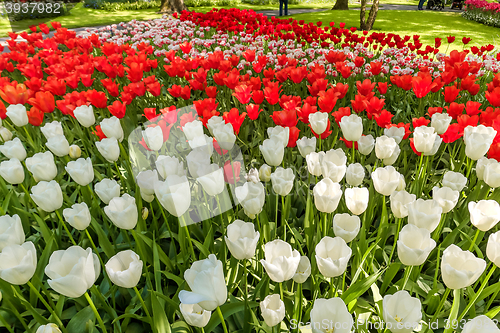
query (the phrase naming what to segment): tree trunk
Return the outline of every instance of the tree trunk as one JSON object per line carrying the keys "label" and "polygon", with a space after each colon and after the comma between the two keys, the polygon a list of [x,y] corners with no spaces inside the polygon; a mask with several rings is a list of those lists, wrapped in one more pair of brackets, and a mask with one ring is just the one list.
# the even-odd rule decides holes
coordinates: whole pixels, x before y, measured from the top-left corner
{"label": "tree trunk", "polygon": [[348,0],[337,0],[336,3],[332,9],[333,10],[348,10]]}
{"label": "tree trunk", "polygon": [[183,0],[161,0],[161,2],[160,9],[158,13],[166,13],[181,12],[184,10],[188,10],[186,5],[185,5]]}
{"label": "tree trunk", "polygon": [[372,29],[375,22],[378,11],[379,5],[379,0],[373,0],[373,3],[369,13],[368,18],[366,18],[366,4],[367,0],[361,0],[360,19],[360,26],[361,30],[366,31],[368,31]]}

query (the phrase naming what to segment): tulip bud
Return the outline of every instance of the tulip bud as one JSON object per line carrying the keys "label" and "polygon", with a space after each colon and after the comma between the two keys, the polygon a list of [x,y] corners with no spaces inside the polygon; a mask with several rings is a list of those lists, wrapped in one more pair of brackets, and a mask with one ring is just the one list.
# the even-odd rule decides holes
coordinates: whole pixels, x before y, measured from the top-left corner
{"label": "tulip bud", "polygon": [[45,268],[45,273],[49,278],[47,281],[50,287],[55,291],[65,296],[73,298],[79,298],[93,285],[100,275],[101,266],[97,256],[89,247],[85,250],[79,246],[72,246],[65,250],[54,251],[50,257],[48,265]]}
{"label": "tulip bud", "polygon": [[383,299],[383,318],[388,329],[390,331],[394,333],[411,333],[418,327],[422,317],[422,307],[419,299],[411,296],[406,290],[401,290],[392,295],[386,295]]}
{"label": "tulip bud", "polygon": [[433,200],[437,201],[439,205],[440,205],[442,209],[442,213],[446,213],[451,211],[456,205],[458,201],[459,197],[459,192],[451,189],[452,188],[444,187],[440,188],[434,186],[432,194]]}
{"label": "tulip bud", "polygon": [[265,164],[264,164],[260,167],[259,172],[259,179],[265,182],[269,182],[271,179],[272,168],[269,165]]}
{"label": "tulip bud", "polygon": [[7,182],[14,185],[20,184],[24,181],[25,177],[24,169],[21,163],[18,159],[13,158],[7,161],[0,162],[0,176]]}
{"label": "tulip bud", "polygon": [[49,138],[57,136],[64,135],[63,129],[61,123],[57,121],[53,121],[47,123],[42,127],[40,129],[42,133],[45,137],[48,141],[50,139]]}
{"label": "tulip bud", "polygon": [[389,196],[396,190],[400,183],[401,179],[400,174],[394,167],[390,166],[383,167],[385,168],[379,167],[371,174],[374,186],[376,191],[381,194],[385,196]]}
{"label": "tulip bud", "polygon": [[465,155],[473,160],[477,160],[484,156],[488,151],[496,135],[497,131],[491,127],[487,127],[483,125],[479,125],[475,127],[468,125],[464,130],[464,136],[463,136],[466,148],[465,149]]}
{"label": "tulip bud", "polygon": [[36,333],[61,333],[61,332],[58,327],[58,326],[52,323],[50,323],[46,325],[42,325],[37,329]]}
{"label": "tulip bud", "polygon": [[402,191],[397,191],[393,192],[390,196],[390,206],[392,212],[396,218],[403,218],[407,217],[409,213],[408,209],[409,205],[416,201],[416,194],[411,194],[404,190],[400,190]]}
{"label": "tulip bud", "polygon": [[482,200],[478,202],[469,202],[468,207],[469,210],[471,223],[475,226],[480,230],[485,232],[493,228],[500,220],[500,205],[497,201],[493,200]]}
{"label": "tulip bud", "polygon": [[314,176],[321,176],[322,172],[322,162],[324,155],[325,157],[325,152],[311,152],[306,156],[306,160],[309,173],[313,175]]}
{"label": "tulip bud", "polygon": [[15,158],[19,160],[20,161],[24,161],[27,155],[26,151],[20,139],[19,138],[15,138],[12,140],[7,142],[2,145],[0,145],[0,152],[8,158],[10,159]]}
{"label": "tulip bud", "polygon": [[394,139],[398,145],[400,144],[404,137],[406,133],[405,134],[405,129],[404,127],[400,127],[392,126],[394,127],[386,128],[384,130],[384,135],[386,136]]}
{"label": "tulip bud", "polygon": [[115,116],[108,118],[102,120],[100,124],[100,128],[107,138],[111,138],[112,137],[116,138],[119,142],[122,142],[124,138],[124,134],[123,129],[120,122],[120,119]]}
{"label": "tulip bud", "polygon": [[105,138],[100,141],[96,142],[96,146],[98,150],[101,154],[108,162],[113,163],[117,161],[120,155],[120,150],[117,139],[115,138]]}
{"label": "tulip bud", "polygon": [[352,254],[352,250],[341,237],[337,237],[333,238],[325,235],[317,245],[315,249],[315,255],[319,271],[326,277],[329,278],[337,277],[341,275],[345,272],[349,260]]}
{"label": "tulip bud", "polygon": [[297,140],[296,142],[299,152],[304,159],[307,155],[312,152],[315,152],[316,148],[316,137],[309,138],[305,137],[301,137],[303,138]]}
{"label": "tulip bud", "polygon": [[189,183],[186,176],[180,177],[176,175],[172,175],[167,177],[165,181],[158,181],[155,183],[154,190],[157,198],[163,207],[171,214],[177,217],[179,217],[188,211],[191,204],[191,193]]}
{"label": "tulip bud", "polygon": [[311,274],[311,266],[309,258],[306,256],[301,256],[300,259],[299,264],[295,273],[293,277],[291,278],[297,283],[304,283]]}
{"label": "tulip bud", "polygon": [[13,136],[13,135],[8,129],[4,127],[0,127],[0,136],[2,140],[2,141],[6,142],[11,140]]}
{"label": "tulip bud", "polygon": [[361,188],[349,188],[345,189],[345,197],[346,205],[350,212],[355,215],[359,215],[363,213],[367,209],[369,201],[369,190],[363,187]]}
{"label": "tulip bud", "polygon": [[143,220],[146,220],[149,214],[149,211],[147,207],[143,207],[141,211],[141,215]]}
{"label": "tulip bud", "polygon": [[69,156],[73,159],[78,159],[81,155],[81,150],[79,146],[75,145],[71,145],[69,148]]}
{"label": "tulip bud", "polygon": [[500,332],[498,328],[497,323],[485,315],[480,315],[471,320],[467,321],[463,328],[462,333],[496,333]]}
{"label": "tulip bud", "polygon": [[50,181],[54,179],[57,175],[57,168],[55,163],[53,154],[49,151],[42,153],[37,153],[31,157],[26,159],[26,166],[28,170],[32,173],[36,181]]}
{"label": "tulip bud", "polygon": [[251,169],[250,169],[248,173],[245,175],[245,179],[247,182],[251,182],[256,183],[260,182],[259,176],[259,172],[257,169],[253,168]]}
{"label": "tulip bud", "polygon": [[494,233],[489,236],[486,249],[486,253],[489,260],[494,263],[497,267],[500,267],[500,231]]}
{"label": "tulip bud", "polygon": [[211,312],[204,309],[197,304],[190,304],[180,303],[180,309],[181,313],[185,320],[190,326],[199,327],[201,328],[207,325],[211,317]]}
{"label": "tulip bud", "polygon": [[120,197],[120,185],[114,180],[106,178],[96,184],[95,187],[95,191],[98,196],[101,200],[103,203],[108,204],[112,199],[116,197]]}
{"label": "tulip bud", "polygon": [[359,163],[353,163],[355,164],[351,164],[347,167],[346,174],[346,180],[349,185],[354,186],[358,186],[362,184],[365,174],[365,170],[363,166]]}
{"label": "tulip bud", "polygon": [[312,310],[310,312],[310,316],[312,333],[322,333],[326,332],[345,333],[350,333],[354,323],[352,316],[349,312],[343,300],[339,297],[327,299],[320,298],[315,300]]}
{"label": "tulip bud", "polygon": [[262,145],[258,146],[267,164],[272,166],[276,166],[280,165],[283,159],[284,155],[284,146],[280,139],[276,137],[272,137],[272,138],[264,140]]}
{"label": "tulip bud", "polygon": [[80,203],[71,205],[71,208],[67,208],[63,210],[63,215],[66,221],[74,228],[81,231],[85,230],[90,224],[91,220],[91,215],[87,205],[85,202]]}
{"label": "tulip bud", "polygon": [[116,197],[111,200],[108,205],[104,207],[104,212],[108,217],[118,228],[128,230],[135,228],[138,218],[138,212],[136,204],[135,198],[126,193],[120,197]]}
{"label": "tulip bud", "polygon": [[320,135],[325,132],[328,126],[328,113],[324,112],[318,112],[320,111],[313,113],[309,114],[308,120],[312,129],[316,134]]}
{"label": "tulip bud", "polygon": [[452,118],[452,117],[445,113],[434,113],[431,118],[431,122],[430,126],[434,128],[437,134],[441,135],[442,134],[446,132],[451,122]]}
{"label": "tulip bud", "polygon": [[87,128],[95,124],[95,117],[92,105],[84,105],[77,107],[73,110],[73,114],[78,121],[81,125]]}
{"label": "tulip bud", "polygon": [[461,192],[464,187],[466,186],[467,182],[467,178],[462,174],[458,172],[447,171],[444,175],[443,178],[442,182],[443,186],[445,186],[451,188],[451,189],[456,191]]}
{"label": "tulip bud", "polygon": [[314,201],[316,208],[321,212],[327,213],[331,213],[336,210],[340,201],[342,195],[342,191],[339,183],[334,183],[330,178],[325,178],[316,184],[313,189]]}
{"label": "tulip bud", "polygon": [[279,195],[284,196],[288,195],[293,187],[295,176],[292,169],[290,168],[285,169],[281,167],[278,167],[275,172],[271,174],[271,179],[272,185],[274,192]]}
{"label": "tulip bud", "polygon": [[256,248],[260,235],[258,231],[255,231],[255,227],[253,223],[241,221],[242,220],[236,220],[228,226],[227,229],[227,236],[225,236],[225,241],[228,248],[230,252],[235,258],[239,260],[250,259],[255,255]]}
{"label": "tulip bud", "polygon": [[394,139],[386,136],[384,135],[385,136],[377,137],[376,139],[375,146],[375,150],[377,158],[382,159],[387,159],[391,157],[394,153],[398,145]]}
{"label": "tulip bud", "polygon": [[233,147],[236,140],[236,137],[234,133],[233,127],[231,123],[226,123],[228,124],[221,125],[213,129],[213,135],[216,139],[217,142],[221,148],[227,150],[231,150]]}
{"label": "tulip bud", "polygon": [[31,198],[39,208],[47,212],[52,212],[62,207],[63,201],[62,191],[60,186],[55,180],[49,181],[51,182],[41,181],[35,186],[31,187]]}
{"label": "tulip bud", "polygon": [[184,277],[188,285],[192,291],[191,292],[183,290],[179,292],[178,296],[181,302],[181,303],[194,304],[196,303],[205,310],[212,311],[227,301],[227,288],[221,261],[217,259],[214,254],[209,254],[208,258],[203,260],[195,261],[190,268],[184,272]]}
{"label": "tulip bud", "polygon": [[292,247],[287,242],[277,239],[264,245],[265,259],[261,259],[260,261],[272,281],[279,283],[290,280],[294,276],[300,261],[300,253],[296,250],[292,250]]}
{"label": "tulip bud", "polygon": [[87,159],[81,158],[75,161],[71,161],[67,163],[65,169],[74,181],[81,186],[86,186],[92,182],[94,178],[94,171],[91,159],[88,157]]}
{"label": "tulip bud", "polygon": [[184,168],[184,163],[175,157],[160,155],[157,159],[155,163],[158,172],[163,179],[165,179],[171,175],[177,175],[181,177],[186,175],[186,172]]}
{"label": "tulip bud", "polygon": [[[188,122],[182,127],[182,130],[188,141],[194,140],[196,138],[204,135],[203,128],[203,124],[201,121],[197,120],[192,120],[194,121]],[[217,124],[222,126],[225,124],[222,122],[221,122]]]}
{"label": "tulip bud", "polygon": [[343,135],[346,141],[357,141],[361,138],[363,131],[363,123],[362,118],[354,114],[350,114],[352,115],[342,117],[339,124]]}
{"label": "tulip bud", "polygon": [[397,240],[398,256],[400,260],[404,265],[411,266],[418,266],[423,264],[426,260],[431,251],[435,248],[436,242],[431,237],[430,233],[427,229],[418,227],[412,224],[406,224],[401,230],[399,234],[399,239]]}
{"label": "tulip bud", "polygon": [[442,278],[446,286],[451,289],[462,289],[474,284],[484,271],[486,267],[486,262],[482,259],[475,257],[474,254],[469,251],[464,251],[454,244],[453,244],[446,248],[443,252],[441,267]]}
{"label": "tulip bud", "polygon": [[355,239],[359,232],[361,225],[360,219],[357,215],[352,216],[346,213],[341,214],[337,214],[333,216],[333,229],[335,236],[341,237],[346,243],[348,243]]}
{"label": "tulip bud", "polygon": [[138,283],[142,274],[143,263],[138,255],[134,252],[130,250],[124,250],[109,259],[105,266],[106,271],[111,281],[118,286],[124,288],[134,288]]}
{"label": "tulip bud", "polygon": [[235,192],[236,198],[243,208],[245,213],[249,218],[253,219],[261,212],[264,205],[265,199],[265,192],[264,187],[262,183],[255,183],[247,182],[243,185],[235,188]]}
{"label": "tulip bud", "polygon": [[413,135],[414,142],[414,146],[416,151],[422,153],[426,153],[431,152],[435,142],[437,135],[436,131],[433,127],[422,126],[415,128]]}
{"label": "tulip bud", "polygon": [[329,178],[334,182],[340,182],[343,178],[346,172],[346,166],[347,160],[346,156],[344,152],[341,148],[335,149],[337,150],[332,149],[328,151],[322,156],[321,163],[321,168],[323,177]]}
{"label": "tulip bud", "polygon": [[14,104],[16,105],[11,104],[7,108],[6,114],[12,122],[15,125],[19,127],[27,125],[29,121],[26,108],[24,105],[20,104]]}
{"label": "tulip bud", "polygon": [[285,315],[285,307],[284,303],[281,299],[279,294],[267,295],[264,300],[260,302],[260,308],[265,322],[268,326],[272,327],[277,325],[284,319]]}
{"label": "tulip bud", "polygon": [[434,200],[417,199],[417,200],[408,205],[408,223],[416,226],[420,228],[426,228],[429,232],[433,232],[438,226],[441,219],[442,209],[438,202]]}
{"label": "tulip bud", "polygon": [[15,244],[11,244],[4,247],[0,253],[0,279],[14,285],[22,285],[27,283],[33,276],[35,272],[37,264],[37,258],[35,246],[32,242],[26,242],[21,245]]}
{"label": "tulip bud", "polygon": [[6,246],[14,244],[21,245],[25,242],[25,236],[22,224],[20,219],[17,214],[12,216],[6,215],[0,216],[0,253]]}
{"label": "tulip bud", "polygon": [[46,143],[47,148],[55,155],[59,157],[67,156],[70,152],[70,147],[68,142],[65,136],[63,135],[58,135],[60,136],[56,136],[50,137]]}

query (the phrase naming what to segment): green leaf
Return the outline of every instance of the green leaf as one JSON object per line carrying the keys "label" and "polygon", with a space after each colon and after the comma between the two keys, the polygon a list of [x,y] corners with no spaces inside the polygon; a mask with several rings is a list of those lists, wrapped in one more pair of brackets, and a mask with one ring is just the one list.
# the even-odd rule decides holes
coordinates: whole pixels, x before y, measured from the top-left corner
{"label": "green leaf", "polygon": [[[221,311],[226,319],[232,315],[237,312],[244,311],[245,303],[243,302],[236,303],[226,303],[220,307]],[[214,312],[213,313],[211,319],[205,328],[205,332],[213,332],[217,326],[221,324],[219,316]],[[248,301],[248,305],[250,309],[257,307],[259,303],[252,301]]]}
{"label": "green leaf", "polygon": [[351,285],[347,290],[341,297],[344,301],[347,304],[364,294],[371,286],[382,274],[384,270],[378,272],[363,279],[361,279],[357,282]]}
{"label": "green leaf", "polygon": [[153,331],[157,333],[168,333],[172,332],[171,328],[165,313],[165,310],[161,304],[155,292],[151,290],[151,299],[153,314],[152,319],[153,317]]}
{"label": "green leaf", "polygon": [[87,306],[81,310],[77,312],[77,313],[70,321],[67,326],[67,331],[73,333],[87,333],[87,326],[90,322],[93,326],[96,318],[90,306]]}

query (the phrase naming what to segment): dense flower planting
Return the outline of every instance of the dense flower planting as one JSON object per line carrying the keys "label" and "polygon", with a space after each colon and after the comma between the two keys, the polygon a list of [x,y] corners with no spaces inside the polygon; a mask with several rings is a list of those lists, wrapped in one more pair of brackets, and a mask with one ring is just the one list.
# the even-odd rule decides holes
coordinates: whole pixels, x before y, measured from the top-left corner
{"label": "dense flower planting", "polygon": [[461,14],[464,18],[488,25],[496,27],[500,27],[500,4],[496,2],[490,2],[483,0],[465,0],[465,11]]}
{"label": "dense flower planting", "polygon": [[[31,33],[11,34],[10,52],[0,55],[0,140],[0,186],[3,199],[0,208],[0,328],[9,332],[248,332],[297,331],[307,325],[314,332],[394,332],[429,331],[497,332],[500,250],[500,193],[500,79],[498,57],[492,45],[466,48],[471,39],[450,36],[443,43],[464,43],[464,52],[439,53],[440,39],[432,46],[423,46],[418,37],[356,31],[341,24],[328,26],[266,17],[251,11],[232,10],[191,13],[145,22],[131,22],[102,29],[82,39],[56,23],[34,27]],[[57,30],[52,38],[42,39],[52,28]]]}

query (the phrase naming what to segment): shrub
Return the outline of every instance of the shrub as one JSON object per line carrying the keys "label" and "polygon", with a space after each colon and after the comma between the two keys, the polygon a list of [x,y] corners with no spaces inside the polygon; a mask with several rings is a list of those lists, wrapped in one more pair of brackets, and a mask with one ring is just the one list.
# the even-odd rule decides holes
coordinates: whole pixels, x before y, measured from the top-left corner
{"label": "shrub", "polygon": [[469,20],[475,21],[483,24],[496,27],[500,27],[500,3],[491,3],[484,0],[468,0],[464,3],[466,4],[465,10],[462,14],[463,17]]}

